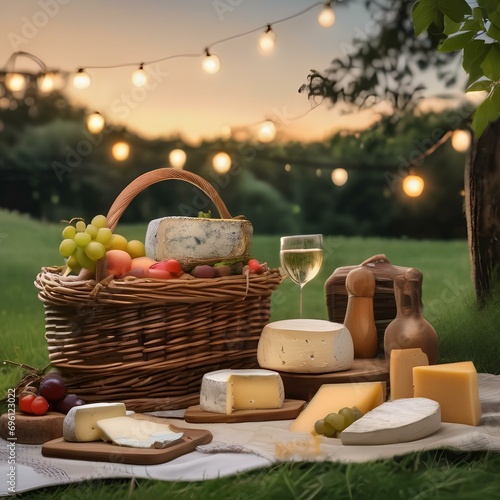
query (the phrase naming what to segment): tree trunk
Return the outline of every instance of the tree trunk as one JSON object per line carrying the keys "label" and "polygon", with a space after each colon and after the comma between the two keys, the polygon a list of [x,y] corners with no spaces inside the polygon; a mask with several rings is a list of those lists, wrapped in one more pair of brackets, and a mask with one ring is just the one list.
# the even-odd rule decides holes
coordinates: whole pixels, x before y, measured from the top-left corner
{"label": "tree trunk", "polygon": [[486,299],[490,296],[494,283],[498,278],[497,273],[500,262],[500,119],[487,127],[479,139],[473,141],[472,149],[465,168],[465,204],[468,238],[474,287],[479,305],[483,305]]}

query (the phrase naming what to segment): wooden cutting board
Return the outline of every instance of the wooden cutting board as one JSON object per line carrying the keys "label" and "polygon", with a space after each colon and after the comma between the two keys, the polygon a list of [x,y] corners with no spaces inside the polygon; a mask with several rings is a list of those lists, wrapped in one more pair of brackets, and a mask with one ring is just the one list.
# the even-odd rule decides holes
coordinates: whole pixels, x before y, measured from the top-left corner
{"label": "wooden cutting board", "polygon": [[185,421],[191,423],[226,423],[249,422],[267,421],[276,420],[286,420],[296,418],[305,406],[305,401],[299,400],[290,400],[286,399],[282,407],[277,409],[245,410],[238,410],[228,415],[220,413],[204,411],[200,405],[192,406],[187,409],[184,416]]}
{"label": "wooden cutting board", "polygon": [[6,413],[0,416],[0,436],[4,439],[15,437],[18,444],[41,444],[63,436],[63,423],[65,416],[64,414],[55,412],[49,412],[45,415],[37,416],[28,415],[17,412],[13,416],[15,416],[13,429],[14,435],[10,435],[9,422],[9,414]]}
{"label": "wooden cutting board", "polygon": [[212,435],[208,430],[198,429],[186,429],[171,425],[172,430],[176,432],[183,432],[182,441],[164,449],[143,449],[120,446],[104,442],[95,442],[81,443],[69,442],[61,438],[50,441],[42,445],[42,455],[47,457],[104,462],[109,462],[142,465],[154,465],[164,463],[195,450],[198,445],[211,443]]}
{"label": "wooden cutting board", "polygon": [[380,381],[388,383],[389,379],[389,366],[386,360],[382,358],[368,358],[366,359],[354,359],[352,367],[348,370],[329,373],[299,373],[279,372],[282,379],[287,397],[309,401],[316,393],[321,385],[326,384],[342,383],[363,382]]}

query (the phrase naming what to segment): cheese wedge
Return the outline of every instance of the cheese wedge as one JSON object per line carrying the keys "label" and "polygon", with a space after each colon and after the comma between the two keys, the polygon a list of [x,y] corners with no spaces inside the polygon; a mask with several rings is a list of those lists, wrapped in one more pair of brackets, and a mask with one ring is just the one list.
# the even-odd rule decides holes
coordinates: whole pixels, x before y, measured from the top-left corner
{"label": "cheese wedge", "polygon": [[383,382],[359,382],[357,383],[333,384],[326,384],[322,385],[306,407],[290,425],[289,430],[295,432],[312,433],[314,430],[314,425],[317,420],[322,419],[330,413],[337,413],[342,407],[351,407],[356,406],[363,414],[384,403],[383,394]]}
{"label": "cheese wedge", "polygon": [[102,439],[121,446],[125,446],[137,448],[165,448],[178,442],[183,438],[183,433],[174,432],[168,424],[163,424],[145,419],[138,419],[128,416],[121,416],[97,421],[97,427],[101,430]]}
{"label": "cheese wedge", "polygon": [[351,369],[354,357],[354,350],[351,335],[347,328],[341,324],[323,320],[311,319],[291,319],[273,322],[266,325],[263,330],[258,344],[257,357],[260,367],[286,372],[303,373],[327,373]]}
{"label": "cheese wedge", "polygon": [[67,441],[84,442],[97,441],[101,439],[101,432],[97,425],[98,420],[126,415],[126,409],[124,403],[95,403],[78,406],[71,408],[64,419],[63,426],[63,438]]}
{"label": "cheese wedge", "polygon": [[418,366],[429,366],[428,356],[419,348],[409,348],[407,349],[392,349],[390,355],[390,396],[391,400],[403,398],[409,398],[413,397],[413,367]]}
{"label": "cheese wedge", "polygon": [[441,417],[443,422],[458,423],[478,426],[481,415],[481,405],[479,394],[477,374],[474,364],[470,361],[413,367],[414,396],[427,398],[437,401],[441,408]]}
{"label": "cheese wedge", "polygon": [[282,380],[279,374],[273,371],[261,369],[247,369],[233,370],[227,369],[212,372],[205,374],[202,380],[200,395],[200,405],[203,410],[212,412],[230,414],[236,410],[271,409],[281,408],[284,401],[284,388]]}
{"label": "cheese wedge", "polygon": [[439,403],[426,398],[402,398],[394,401],[386,402],[367,413],[340,433],[340,439],[344,445],[380,445],[414,441],[431,435],[441,427],[441,416]]}

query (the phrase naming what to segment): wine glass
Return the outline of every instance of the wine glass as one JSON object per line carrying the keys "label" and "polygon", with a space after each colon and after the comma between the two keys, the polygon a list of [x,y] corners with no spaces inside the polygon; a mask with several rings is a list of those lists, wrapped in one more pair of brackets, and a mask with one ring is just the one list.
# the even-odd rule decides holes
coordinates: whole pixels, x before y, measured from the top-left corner
{"label": "wine glass", "polygon": [[302,318],[302,290],[305,284],[315,277],[318,273],[322,265],[323,253],[322,234],[313,234],[307,235],[285,236],[280,238],[280,259],[282,268],[292,281],[300,286],[299,295],[299,317]]}

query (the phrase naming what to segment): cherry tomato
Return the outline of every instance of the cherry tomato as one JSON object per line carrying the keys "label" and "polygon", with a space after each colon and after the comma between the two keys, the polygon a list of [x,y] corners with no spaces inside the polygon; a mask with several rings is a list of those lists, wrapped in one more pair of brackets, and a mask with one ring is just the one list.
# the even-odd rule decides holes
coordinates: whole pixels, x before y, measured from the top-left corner
{"label": "cherry tomato", "polygon": [[31,413],[35,415],[45,415],[47,412],[49,408],[49,404],[46,399],[42,396],[36,396],[33,400],[31,406]]}
{"label": "cherry tomato", "polygon": [[29,414],[32,413],[31,408],[31,407],[33,400],[37,397],[33,394],[27,394],[29,395],[22,396],[19,400],[19,409],[21,412]]}
{"label": "cherry tomato", "polygon": [[250,259],[248,262],[248,267],[250,272],[257,274],[261,274],[264,270],[263,264],[262,266],[257,259]]}
{"label": "cherry tomato", "polygon": [[167,259],[169,260],[162,261],[157,263],[150,266],[150,269],[156,269],[160,270],[160,269],[168,272],[174,275],[181,274],[182,270],[180,263],[175,259]]}

